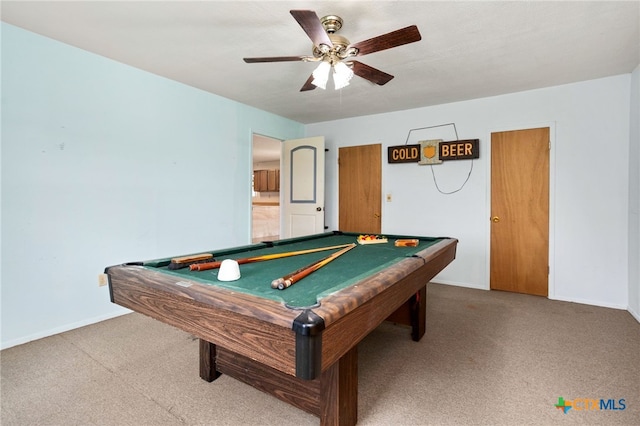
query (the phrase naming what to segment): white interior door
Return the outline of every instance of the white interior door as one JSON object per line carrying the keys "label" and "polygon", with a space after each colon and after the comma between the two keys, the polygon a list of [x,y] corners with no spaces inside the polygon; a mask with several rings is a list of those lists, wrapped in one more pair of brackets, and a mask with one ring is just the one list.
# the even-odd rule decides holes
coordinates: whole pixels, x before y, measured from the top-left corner
{"label": "white interior door", "polygon": [[281,238],[290,238],[324,232],[324,176],[325,166],[324,137],[309,138],[283,141],[282,169],[280,174],[282,199],[281,206]]}

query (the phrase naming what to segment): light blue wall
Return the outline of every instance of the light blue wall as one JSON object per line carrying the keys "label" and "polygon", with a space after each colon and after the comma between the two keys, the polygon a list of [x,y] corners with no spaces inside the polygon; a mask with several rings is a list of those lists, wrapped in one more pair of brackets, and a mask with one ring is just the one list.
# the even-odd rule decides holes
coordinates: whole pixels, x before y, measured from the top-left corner
{"label": "light blue wall", "polygon": [[[383,147],[382,184],[384,194],[392,194],[391,202],[382,202],[382,233],[445,235],[459,238],[457,257],[434,281],[484,289],[489,289],[490,207],[490,157],[492,132],[539,127],[551,127],[550,248],[549,298],[624,309],[629,307],[629,158],[630,140],[630,105],[631,75],[627,74],[594,80],[499,96],[370,116],[307,125],[307,136],[324,135],[327,147],[326,220],[331,230],[338,227],[338,190],[337,156],[339,147],[380,143]],[[446,196],[436,189],[434,178],[445,193],[461,188],[471,168],[471,160],[451,161],[435,166],[420,166],[415,163],[387,164],[387,147],[429,139],[455,140],[456,135],[451,125],[409,132],[413,129],[435,126],[454,122],[460,139],[480,139],[480,158],[474,161],[469,182],[458,192]]]}
{"label": "light blue wall", "polygon": [[640,65],[632,73],[631,89],[630,122],[630,139],[629,162],[630,177],[629,200],[629,310],[640,322]]}
{"label": "light blue wall", "polygon": [[110,303],[107,287],[98,287],[98,276],[107,265],[248,243],[250,239],[251,132],[283,139],[300,138],[304,132],[304,125],[124,65],[2,23],[2,205],[1,320],[2,348],[117,315],[124,311]]}

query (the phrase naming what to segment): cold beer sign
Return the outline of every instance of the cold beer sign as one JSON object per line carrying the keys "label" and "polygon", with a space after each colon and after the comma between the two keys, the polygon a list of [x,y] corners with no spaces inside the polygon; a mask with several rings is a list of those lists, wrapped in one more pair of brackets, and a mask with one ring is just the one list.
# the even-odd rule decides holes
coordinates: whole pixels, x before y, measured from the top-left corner
{"label": "cold beer sign", "polygon": [[388,147],[388,163],[402,163],[417,162],[422,165],[427,164],[439,164],[445,161],[453,160],[472,159],[479,158],[479,139],[471,139],[469,140],[460,140],[452,141],[432,140],[420,141],[419,144]]}

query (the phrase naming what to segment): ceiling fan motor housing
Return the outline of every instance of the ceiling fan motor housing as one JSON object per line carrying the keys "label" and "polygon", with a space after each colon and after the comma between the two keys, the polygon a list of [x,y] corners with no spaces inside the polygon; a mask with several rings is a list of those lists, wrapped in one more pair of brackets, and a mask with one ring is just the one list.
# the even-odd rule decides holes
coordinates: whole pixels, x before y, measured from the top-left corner
{"label": "ceiling fan motor housing", "polygon": [[320,58],[326,55],[330,55],[339,59],[344,59],[349,56],[354,56],[349,54],[347,48],[350,44],[349,40],[344,37],[340,35],[334,34],[328,34],[329,38],[333,44],[333,48],[329,48],[328,50],[324,51],[316,46],[313,47],[313,53],[314,57]]}
{"label": "ceiling fan motor housing", "polygon": [[327,15],[320,19],[321,23],[325,29],[328,34],[332,34],[341,29],[342,27],[343,21],[341,17],[334,15]]}
{"label": "ceiling fan motor housing", "polygon": [[342,28],[343,20],[339,16],[333,15],[327,15],[320,19],[320,21],[326,32],[333,46],[332,48],[324,45],[317,46],[313,46],[312,52],[314,57],[330,61],[332,64],[345,59],[350,56],[354,56],[358,52],[346,49],[350,45],[350,41],[346,38],[340,35],[335,34],[335,32]]}

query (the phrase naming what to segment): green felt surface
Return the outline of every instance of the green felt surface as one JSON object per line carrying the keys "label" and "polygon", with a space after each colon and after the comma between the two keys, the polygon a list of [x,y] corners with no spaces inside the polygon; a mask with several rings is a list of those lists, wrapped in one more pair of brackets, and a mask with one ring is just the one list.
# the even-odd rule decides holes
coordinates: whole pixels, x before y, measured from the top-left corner
{"label": "green felt surface", "polygon": [[[328,256],[339,249],[240,265],[241,278],[235,281],[225,282],[217,280],[218,269],[202,271],[191,271],[187,269],[167,270],[168,258],[150,262],[145,262],[145,267],[154,268],[167,273],[199,282],[282,302],[291,307],[298,308],[314,306],[325,296],[355,283],[366,277],[424,249],[441,240],[437,238],[402,236],[387,236],[389,243],[378,244],[359,245],[285,290],[271,289],[271,281]],[[213,252],[216,260],[236,259],[323,247],[355,243],[358,235],[346,233],[341,235],[324,234],[320,237],[291,239],[276,242],[274,247],[267,247],[263,244]],[[394,240],[398,238],[418,238],[420,241],[417,247],[394,247]]]}

